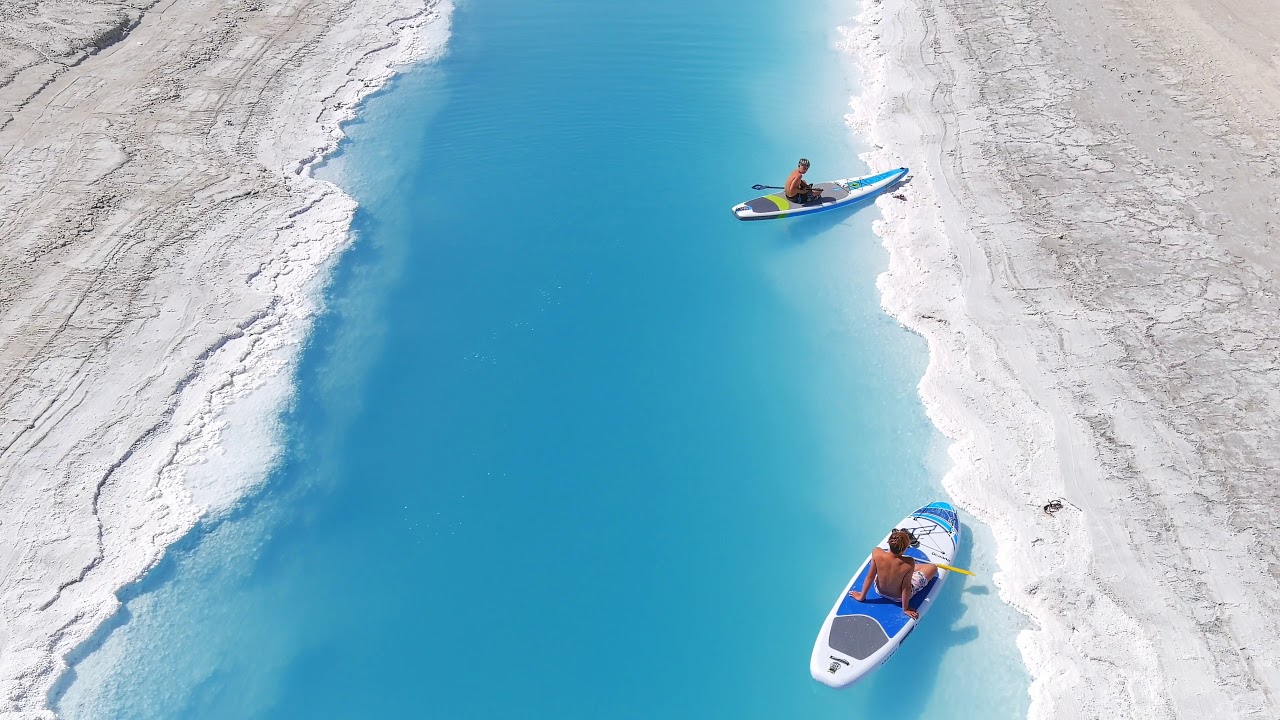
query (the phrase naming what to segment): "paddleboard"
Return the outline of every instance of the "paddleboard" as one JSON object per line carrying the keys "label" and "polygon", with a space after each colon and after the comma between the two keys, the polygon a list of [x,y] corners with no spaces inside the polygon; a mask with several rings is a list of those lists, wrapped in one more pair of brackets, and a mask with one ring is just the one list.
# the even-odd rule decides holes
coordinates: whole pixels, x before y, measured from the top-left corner
{"label": "paddleboard", "polygon": [[[861,590],[870,566],[870,554],[837,600],[818,634],[811,657],[811,675],[818,681],[833,687],[845,687],[859,681],[889,659],[915,627],[919,620],[913,620],[901,609],[901,597],[887,598],[879,594],[874,584],[861,603],[848,595],[851,590]],[[894,527],[909,529],[919,542],[904,553],[920,561],[953,565],[962,535],[956,513],[948,502],[934,502],[915,511]],[[950,572],[939,568],[936,577],[910,600],[909,605],[923,619],[945,582]],[[890,529],[878,546],[887,551]]]}
{"label": "paddleboard", "polygon": [[908,168],[898,168],[883,173],[814,184],[814,188],[824,189],[820,197],[808,203],[796,203],[788,200],[782,191],[752,199],[734,206],[733,211],[735,216],[744,221],[784,218],[836,209],[874,195],[891,186],[907,175]]}

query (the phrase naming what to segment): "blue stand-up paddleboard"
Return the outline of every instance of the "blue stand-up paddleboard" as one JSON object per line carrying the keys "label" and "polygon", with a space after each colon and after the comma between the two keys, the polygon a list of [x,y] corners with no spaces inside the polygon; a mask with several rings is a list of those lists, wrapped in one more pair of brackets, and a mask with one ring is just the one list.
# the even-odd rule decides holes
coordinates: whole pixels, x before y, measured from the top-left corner
{"label": "blue stand-up paddleboard", "polygon": [[[918,623],[903,612],[900,597],[888,598],[880,595],[874,584],[862,602],[849,596],[850,590],[861,590],[870,567],[870,554],[836,602],[817,637],[811,657],[811,674],[816,680],[833,687],[844,687],[857,682],[889,659]],[[952,565],[962,534],[956,513],[947,502],[934,502],[915,511],[895,527],[910,530],[918,542],[903,552],[919,561]],[[910,600],[910,606],[923,620],[950,572],[939,567],[936,577]],[[888,550],[888,531],[878,547]]]}
{"label": "blue stand-up paddleboard", "polygon": [[908,168],[899,168],[878,174],[814,184],[813,188],[820,188],[824,192],[816,199],[807,203],[797,203],[788,200],[782,191],[750,200],[734,206],[733,213],[741,220],[778,219],[836,209],[874,195],[898,182],[908,173]]}

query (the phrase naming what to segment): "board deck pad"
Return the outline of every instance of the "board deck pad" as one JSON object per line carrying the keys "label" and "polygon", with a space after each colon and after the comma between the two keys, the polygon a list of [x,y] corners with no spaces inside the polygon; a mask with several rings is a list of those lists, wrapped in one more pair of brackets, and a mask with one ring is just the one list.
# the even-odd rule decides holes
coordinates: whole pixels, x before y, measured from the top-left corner
{"label": "board deck pad", "polygon": [[[909,618],[901,609],[901,599],[882,596],[874,583],[863,601],[856,600],[847,594],[854,589],[861,589],[870,569],[869,555],[835,603],[816,639],[811,659],[811,673],[815,679],[836,688],[853,684],[881,665],[896,651],[918,622]],[[937,502],[918,509],[894,527],[910,529],[919,542],[903,553],[923,562],[952,564],[960,541],[960,526],[955,512],[947,502]],[[950,573],[939,568],[937,576],[911,598],[908,605],[923,618]],[[887,550],[888,532],[879,546]]]}
{"label": "board deck pad", "polygon": [[828,640],[829,647],[859,660],[865,660],[889,641],[889,637],[880,623],[865,615],[845,615],[834,618]]}
{"label": "board deck pad", "polygon": [[812,207],[835,203],[847,198],[850,194],[849,189],[842,185],[832,182],[815,183],[814,188],[822,189],[823,193],[816,199],[808,203],[795,203],[786,199],[785,195],[781,193],[756,198],[745,203],[753,211],[761,214],[788,209],[792,207]]}
{"label": "board deck pad", "polygon": [[908,172],[908,168],[898,168],[881,173],[860,177],[817,183],[812,187],[824,190],[819,197],[809,202],[801,203],[788,200],[782,191],[755,198],[736,205],[733,209],[735,216],[742,220],[777,219],[819,212],[836,208],[873,196],[899,182]]}

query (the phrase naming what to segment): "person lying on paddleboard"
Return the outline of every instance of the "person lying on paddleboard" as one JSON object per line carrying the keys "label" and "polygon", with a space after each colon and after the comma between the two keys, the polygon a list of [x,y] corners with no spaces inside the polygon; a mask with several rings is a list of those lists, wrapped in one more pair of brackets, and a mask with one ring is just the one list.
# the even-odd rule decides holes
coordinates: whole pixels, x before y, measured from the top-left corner
{"label": "person lying on paddleboard", "polygon": [[872,550],[872,561],[861,591],[850,591],[849,596],[860,602],[864,600],[874,580],[878,594],[887,598],[901,597],[903,611],[913,619],[918,619],[919,614],[908,606],[912,596],[927,586],[937,573],[937,567],[933,564],[918,562],[912,557],[902,555],[913,539],[909,531],[895,528],[889,536],[889,552],[877,547]]}
{"label": "person lying on paddleboard", "polygon": [[784,188],[787,200],[798,203],[808,203],[818,198],[822,194],[822,189],[815,189],[809,184],[804,181],[803,176],[808,170],[811,162],[805,158],[801,158],[796,169],[792,171],[785,184]]}

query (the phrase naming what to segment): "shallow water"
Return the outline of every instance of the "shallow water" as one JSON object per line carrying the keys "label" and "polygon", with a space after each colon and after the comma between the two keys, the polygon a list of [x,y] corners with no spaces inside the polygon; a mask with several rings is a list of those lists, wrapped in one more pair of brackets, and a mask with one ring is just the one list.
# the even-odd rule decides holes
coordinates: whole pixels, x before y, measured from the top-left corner
{"label": "shallow water", "polygon": [[65,718],[564,717],[913,717],[944,710],[954,717],[1024,717],[1027,680],[1013,643],[1019,619],[995,597],[990,537],[972,524],[961,558],[979,577],[951,580],[926,622],[884,670],[850,691],[832,691],[807,676],[812,640],[837,593],[888,525],[940,495],[939,441],[915,395],[927,348],[880,311],[874,280],[887,261],[870,229],[875,207],[778,222],[739,224],[728,211],[756,183],[779,184],[801,153],[813,159],[816,179],[864,172],[842,118],[852,81],[834,31],[856,8],[842,3],[802,16],[793,5],[738,0],[619,2],[472,0],[457,8],[449,54],[436,65],[413,70],[369,102],[339,157],[324,171],[360,200],[355,246],[343,257],[329,293],[330,306],[300,364],[297,403],[287,416],[288,457],[260,492],[229,516],[200,526],[125,597],[125,610],[91,644],[55,700]]}

